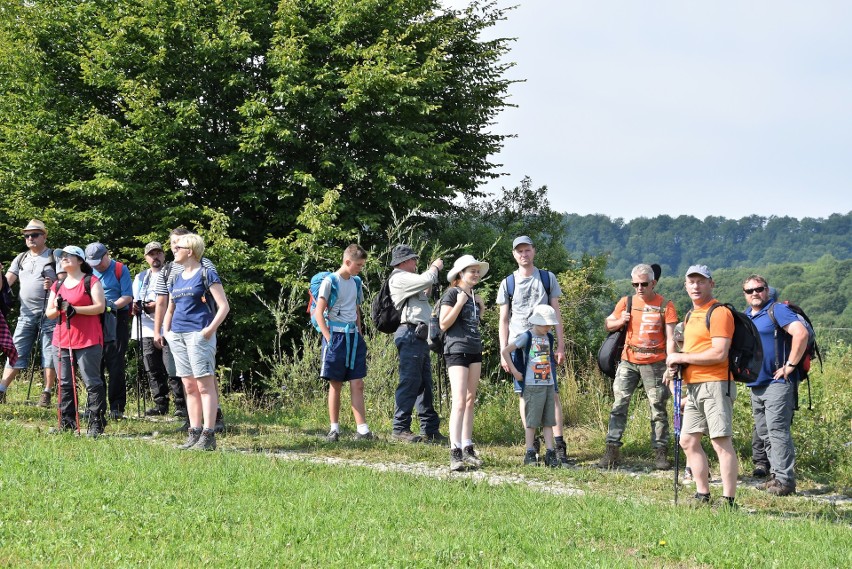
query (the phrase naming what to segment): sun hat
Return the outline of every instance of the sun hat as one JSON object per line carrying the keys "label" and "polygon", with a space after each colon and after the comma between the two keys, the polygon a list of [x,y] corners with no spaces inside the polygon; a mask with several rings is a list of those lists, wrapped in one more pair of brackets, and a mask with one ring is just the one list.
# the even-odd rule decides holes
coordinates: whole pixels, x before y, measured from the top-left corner
{"label": "sun hat", "polygon": [[99,242],[94,242],[87,245],[85,252],[85,260],[92,266],[96,266],[100,264],[103,258],[108,252],[106,246]]}
{"label": "sun hat", "polygon": [[480,278],[484,277],[487,273],[490,266],[488,262],[476,260],[474,256],[468,254],[458,258],[451,269],[448,274],[448,282],[452,282],[458,274],[469,266],[478,265],[480,266]]}
{"label": "sun hat", "polygon": [[82,261],[86,262],[86,256],[83,250],[76,246],[72,245],[68,245],[61,250],[61,252],[66,253],[79,257]]}
{"label": "sun hat", "polygon": [[393,248],[390,266],[394,267],[412,258],[419,258],[419,255],[408,245],[400,244]]}
{"label": "sun hat", "polygon": [[152,241],[147,244],[144,249],[144,254],[147,255],[152,251],[155,250],[163,251],[163,248],[160,242]]}
{"label": "sun hat", "polygon": [[698,274],[707,278],[712,279],[711,273],[709,269],[706,265],[693,265],[688,268],[686,274],[686,278],[694,274]]}
{"label": "sun hat", "polygon": [[545,326],[554,326],[558,324],[557,314],[554,308],[549,305],[537,305],[534,309],[532,314],[528,320],[530,324]]}
{"label": "sun hat", "polygon": [[44,224],[41,220],[36,219],[32,219],[28,222],[27,226],[22,229],[22,233],[29,231],[40,231],[47,235],[47,230]]}

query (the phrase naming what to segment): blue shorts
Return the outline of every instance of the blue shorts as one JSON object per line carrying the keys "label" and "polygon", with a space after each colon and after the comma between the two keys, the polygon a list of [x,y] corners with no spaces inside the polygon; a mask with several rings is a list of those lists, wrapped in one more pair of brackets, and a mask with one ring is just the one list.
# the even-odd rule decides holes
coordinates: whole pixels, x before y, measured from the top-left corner
{"label": "blue shorts", "polygon": [[[512,376],[514,391],[522,397],[524,388],[524,382],[518,380]],[[521,369],[518,367],[518,363],[516,359],[517,350],[511,353],[511,359],[516,368]],[[553,385],[555,394],[559,392],[558,383],[555,377],[554,378],[554,383]],[[555,376],[555,366],[554,367],[554,376]]]}
{"label": "blue shorts", "polygon": [[57,321],[46,318],[42,319],[40,315],[20,314],[14,332],[13,341],[18,354],[18,358],[14,366],[10,366],[7,361],[5,367],[20,370],[26,369],[29,364],[29,359],[39,332],[41,333],[41,369],[53,369],[56,350],[52,343],[54,331]]}
{"label": "blue shorts", "polygon": [[323,336],[322,343],[321,364],[320,377],[326,380],[343,382],[366,378],[367,373],[366,356],[366,344],[362,336],[356,330],[349,332],[332,332],[330,346]]}

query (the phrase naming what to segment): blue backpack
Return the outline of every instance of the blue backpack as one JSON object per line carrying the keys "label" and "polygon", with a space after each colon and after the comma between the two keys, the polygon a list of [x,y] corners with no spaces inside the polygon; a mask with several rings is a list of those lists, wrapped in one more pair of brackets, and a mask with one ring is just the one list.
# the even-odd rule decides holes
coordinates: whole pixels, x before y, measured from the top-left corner
{"label": "blue backpack", "polygon": [[[315,314],[316,303],[322,282],[328,277],[331,282],[331,290],[324,316],[327,325],[328,323],[328,311],[335,305],[338,296],[339,282],[339,276],[336,272],[322,271],[315,274],[310,280],[309,293],[309,302],[307,311],[310,315],[310,319],[311,323],[316,330],[320,332],[320,328],[316,319]],[[357,297],[360,301],[362,297],[362,282],[359,276],[354,276],[357,292]]]}

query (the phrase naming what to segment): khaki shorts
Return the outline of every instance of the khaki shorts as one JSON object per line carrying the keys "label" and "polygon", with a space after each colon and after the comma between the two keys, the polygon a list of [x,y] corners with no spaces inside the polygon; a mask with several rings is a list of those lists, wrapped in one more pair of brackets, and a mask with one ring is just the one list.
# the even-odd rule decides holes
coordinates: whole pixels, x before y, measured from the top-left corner
{"label": "khaki shorts", "polygon": [[684,410],[682,432],[688,434],[702,433],[707,434],[710,438],[729,437],[733,436],[733,402],[736,398],[736,384],[732,381],[730,385],[730,397],[728,391],[729,382],[725,380],[692,384],[687,385],[687,396]]}
{"label": "khaki shorts", "polygon": [[556,425],[555,412],[555,392],[553,384],[544,386],[526,386],[524,393],[525,411],[526,426],[529,428],[548,427],[552,427]]}

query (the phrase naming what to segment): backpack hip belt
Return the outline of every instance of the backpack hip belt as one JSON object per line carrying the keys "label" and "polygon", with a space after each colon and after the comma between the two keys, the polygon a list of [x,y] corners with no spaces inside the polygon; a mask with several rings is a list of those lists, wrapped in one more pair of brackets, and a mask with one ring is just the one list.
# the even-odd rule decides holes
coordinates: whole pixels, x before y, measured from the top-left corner
{"label": "backpack hip belt", "polygon": [[334,332],[343,333],[345,338],[345,367],[349,369],[354,369],[357,352],[357,336],[358,330],[355,323],[346,323],[329,321],[328,324],[330,332]]}
{"label": "backpack hip belt", "polygon": [[636,346],[628,344],[627,349],[636,353],[649,354],[658,354],[665,353],[666,349],[662,347],[655,348],[651,348]]}

